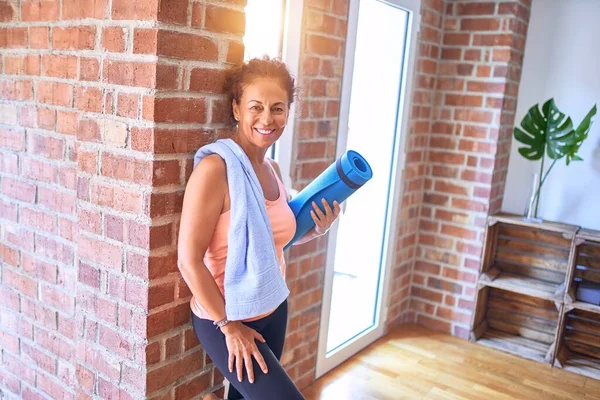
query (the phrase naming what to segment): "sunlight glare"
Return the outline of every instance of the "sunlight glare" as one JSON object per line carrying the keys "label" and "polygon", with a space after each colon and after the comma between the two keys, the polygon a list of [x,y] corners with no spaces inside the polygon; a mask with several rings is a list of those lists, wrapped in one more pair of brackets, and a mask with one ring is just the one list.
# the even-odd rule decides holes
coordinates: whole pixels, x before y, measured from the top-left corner
{"label": "sunlight glare", "polygon": [[284,0],[249,0],[245,8],[246,18],[246,31],[243,40],[245,47],[245,60],[256,57],[261,57],[266,54],[272,57],[281,57],[281,49],[283,22]]}

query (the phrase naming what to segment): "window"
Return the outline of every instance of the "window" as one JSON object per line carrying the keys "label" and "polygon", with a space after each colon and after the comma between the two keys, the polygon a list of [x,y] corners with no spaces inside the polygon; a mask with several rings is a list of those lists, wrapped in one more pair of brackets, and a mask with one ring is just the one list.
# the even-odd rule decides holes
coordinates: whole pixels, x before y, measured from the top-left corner
{"label": "window", "polygon": [[[245,47],[245,60],[255,57],[260,57],[266,54],[271,57],[279,57],[285,62],[292,75],[298,79],[300,40],[303,5],[303,0],[248,0],[245,10],[246,14],[246,31],[243,39]],[[281,170],[285,186],[290,190],[291,186],[290,170],[294,128],[295,105],[292,105],[285,132],[275,145],[271,147],[268,156],[277,161]]]}

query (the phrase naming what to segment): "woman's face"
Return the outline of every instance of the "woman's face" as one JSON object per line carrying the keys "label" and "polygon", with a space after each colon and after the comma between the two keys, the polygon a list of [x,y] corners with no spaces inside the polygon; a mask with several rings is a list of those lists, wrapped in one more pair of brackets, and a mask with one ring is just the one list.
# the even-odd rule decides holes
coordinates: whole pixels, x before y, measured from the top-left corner
{"label": "woman's face", "polygon": [[260,78],[252,81],[243,91],[239,105],[234,99],[232,103],[234,115],[238,121],[238,134],[243,136],[244,139],[260,148],[268,149],[283,133],[288,116],[289,110],[287,93],[281,86],[277,80],[265,78]]}

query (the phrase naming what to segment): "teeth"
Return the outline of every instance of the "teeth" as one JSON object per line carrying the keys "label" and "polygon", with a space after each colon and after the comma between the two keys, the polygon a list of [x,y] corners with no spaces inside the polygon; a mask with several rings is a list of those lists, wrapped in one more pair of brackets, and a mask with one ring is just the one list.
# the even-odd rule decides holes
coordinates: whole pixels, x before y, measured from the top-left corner
{"label": "teeth", "polygon": [[266,130],[268,129],[260,129],[256,128],[256,129],[259,133],[263,135],[267,135],[273,132],[275,130],[270,129]]}

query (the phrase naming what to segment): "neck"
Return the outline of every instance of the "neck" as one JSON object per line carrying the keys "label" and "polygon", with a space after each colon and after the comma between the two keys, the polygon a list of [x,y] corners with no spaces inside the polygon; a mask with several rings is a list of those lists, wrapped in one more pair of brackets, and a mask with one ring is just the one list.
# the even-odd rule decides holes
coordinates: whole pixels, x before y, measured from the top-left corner
{"label": "neck", "polygon": [[244,139],[243,135],[237,134],[232,138],[243,150],[253,165],[262,165],[264,162],[267,149],[263,149],[258,147]]}

